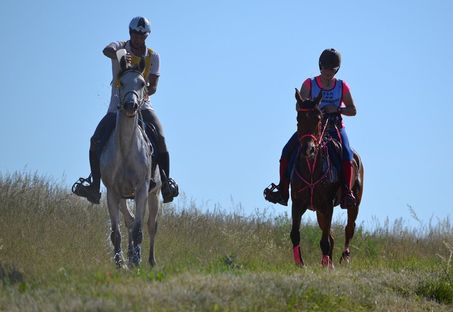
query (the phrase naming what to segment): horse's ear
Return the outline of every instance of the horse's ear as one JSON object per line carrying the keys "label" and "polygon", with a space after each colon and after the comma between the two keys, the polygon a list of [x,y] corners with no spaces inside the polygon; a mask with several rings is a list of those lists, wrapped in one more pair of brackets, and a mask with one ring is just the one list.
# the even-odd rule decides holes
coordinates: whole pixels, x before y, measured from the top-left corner
{"label": "horse's ear", "polygon": [[300,94],[299,90],[296,88],[295,89],[295,97],[297,102],[301,102],[303,101]]}
{"label": "horse's ear", "polygon": [[314,101],[316,105],[319,105],[323,97],[323,96],[321,89],[318,95],[315,99],[315,101]]}
{"label": "horse's ear", "polygon": [[126,70],[128,66],[127,61],[125,56],[122,56],[120,60],[120,65],[121,71],[125,71]]}
{"label": "horse's ear", "polygon": [[144,71],[146,65],[145,58],[143,57],[141,57],[140,62],[138,68],[139,71],[142,72]]}

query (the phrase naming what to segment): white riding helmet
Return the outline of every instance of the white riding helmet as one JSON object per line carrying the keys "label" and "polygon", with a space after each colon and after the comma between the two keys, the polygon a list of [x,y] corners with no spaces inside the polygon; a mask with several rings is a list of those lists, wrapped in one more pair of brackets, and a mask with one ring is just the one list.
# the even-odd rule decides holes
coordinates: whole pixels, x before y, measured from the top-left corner
{"label": "white riding helmet", "polygon": [[144,34],[149,34],[151,30],[150,27],[150,23],[148,19],[144,17],[138,16],[132,19],[129,25],[129,30],[133,32],[136,32]]}

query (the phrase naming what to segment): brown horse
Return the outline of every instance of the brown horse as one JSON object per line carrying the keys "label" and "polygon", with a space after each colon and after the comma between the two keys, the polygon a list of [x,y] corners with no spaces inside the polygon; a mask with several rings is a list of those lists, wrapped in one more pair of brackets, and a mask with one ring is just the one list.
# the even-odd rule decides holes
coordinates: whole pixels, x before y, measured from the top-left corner
{"label": "brown horse", "polygon": [[[322,253],[321,265],[333,269],[332,255],[334,244],[334,240],[331,233],[332,216],[334,207],[340,203],[342,179],[335,166],[332,158],[329,154],[328,149],[334,147],[341,156],[341,144],[329,135],[335,128],[335,122],[331,122],[339,115],[323,116],[319,107],[322,97],[322,91],[315,100],[303,100],[296,88],[295,96],[297,101],[298,113],[297,118],[298,124],[297,128],[300,145],[291,179],[292,217],[292,228],[290,236],[293,244],[293,252],[295,263],[300,266],[305,265],[300,250],[300,235],[299,230],[302,216],[307,209],[316,211],[317,221],[323,233],[320,242]],[[364,169],[359,155],[354,150],[353,161],[354,171],[353,176],[354,182],[352,190],[356,199],[356,206],[347,207],[348,217],[345,229],[345,243],[340,262],[344,261],[349,263],[350,257],[349,244],[354,234],[356,221],[362,196]]]}

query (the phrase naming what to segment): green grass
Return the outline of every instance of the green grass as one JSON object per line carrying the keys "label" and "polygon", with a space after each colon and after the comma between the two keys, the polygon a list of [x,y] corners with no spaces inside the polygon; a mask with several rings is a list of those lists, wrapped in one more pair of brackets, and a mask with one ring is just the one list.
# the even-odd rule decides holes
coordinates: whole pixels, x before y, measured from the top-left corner
{"label": "green grass", "polygon": [[349,266],[340,266],[338,262],[344,237],[342,224],[334,224],[333,231],[336,242],[334,256],[336,270],[330,271],[320,268],[319,230],[317,224],[303,223],[301,230],[301,249],[307,265],[303,270],[293,265],[289,235],[291,220],[286,216],[275,217],[260,213],[253,217],[245,217],[235,212],[201,212],[192,201],[182,202],[179,206],[165,205],[161,211],[156,246],[157,267],[151,268],[147,265],[148,241],[146,234],[143,246],[144,261],[140,267],[127,270],[116,270],[113,263],[112,247],[109,240],[110,224],[105,203],[94,207],[47,178],[27,173],[0,176],[0,311],[328,311],[453,311],[453,271],[451,264],[453,249],[453,229],[448,220],[415,229],[406,228],[400,220],[391,225],[387,222],[370,231],[358,226],[351,248],[353,260]]}

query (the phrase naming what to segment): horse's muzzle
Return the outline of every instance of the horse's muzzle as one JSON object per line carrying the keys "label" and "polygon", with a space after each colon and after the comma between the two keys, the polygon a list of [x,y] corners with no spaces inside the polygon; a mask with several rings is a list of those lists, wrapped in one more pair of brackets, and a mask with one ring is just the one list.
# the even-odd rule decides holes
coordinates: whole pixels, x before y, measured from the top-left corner
{"label": "horse's muzzle", "polygon": [[315,153],[316,149],[316,146],[314,142],[310,140],[311,141],[305,142],[307,143],[302,144],[301,149],[301,153],[306,157],[313,157]]}
{"label": "horse's muzzle", "polygon": [[138,109],[138,103],[134,101],[130,101],[132,102],[125,102],[123,108],[126,113],[127,116],[131,117],[135,116],[136,113]]}

